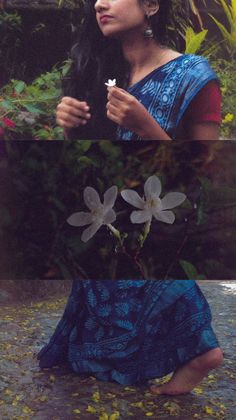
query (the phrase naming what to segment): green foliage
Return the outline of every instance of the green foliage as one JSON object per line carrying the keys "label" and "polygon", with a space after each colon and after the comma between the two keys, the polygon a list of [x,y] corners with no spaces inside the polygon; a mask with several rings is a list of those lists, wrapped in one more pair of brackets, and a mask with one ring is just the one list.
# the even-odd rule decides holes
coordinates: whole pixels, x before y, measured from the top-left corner
{"label": "green foliage", "polygon": [[230,54],[234,57],[236,52],[236,0],[231,0],[231,5],[228,5],[226,1],[224,0],[219,0],[227,18],[230,27],[229,31],[221,22],[219,22],[214,16],[210,15],[213,20],[216,24],[221,32],[227,45]]}
{"label": "green foliage", "polygon": [[14,124],[6,130],[4,138],[12,140],[17,139],[33,139],[40,140],[63,139],[63,130],[56,126],[55,117],[55,111],[61,95],[61,77],[64,77],[69,67],[69,62],[65,62],[62,67],[53,69],[52,71],[42,75],[34,80],[32,84],[27,85],[24,81],[13,80],[0,91],[1,96],[0,101],[0,119],[9,118]]}
{"label": "green foliage", "polygon": [[188,54],[196,54],[200,49],[207,36],[208,30],[203,30],[200,32],[196,34],[192,28],[190,27],[188,27],[186,31],[186,46],[185,53]]}
{"label": "green foliage", "polygon": [[[3,11],[0,15],[0,27],[1,29],[5,27],[7,27],[8,30],[21,30],[21,17],[16,13],[10,13]],[[1,42],[4,42],[4,40],[1,40]]]}
{"label": "green foliage", "polygon": [[236,106],[236,86],[235,82],[236,66],[236,62],[222,59],[212,59],[211,63],[217,74],[219,78],[221,84],[222,96],[222,114],[223,118],[221,132],[221,137],[228,139],[235,139],[236,135],[236,112],[235,114]]}
{"label": "green foliage", "polygon": [[60,8],[64,6],[70,6],[72,8],[78,6],[78,4],[80,4],[84,3],[84,0],[58,0],[58,7]]}
{"label": "green foliage", "polygon": [[9,13],[1,10],[0,17],[0,37],[1,41],[0,56],[0,64],[1,72],[4,71],[8,73],[11,77],[13,69],[17,64],[19,67],[19,63],[16,63],[16,53],[19,47],[21,42],[20,40],[20,36],[22,32],[22,21],[20,15],[17,13]]}
{"label": "green foliage", "polygon": [[184,260],[180,260],[179,262],[186,275],[188,279],[201,280],[205,279],[205,276],[198,273],[197,269],[196,268],[193,264],[189,262]]}

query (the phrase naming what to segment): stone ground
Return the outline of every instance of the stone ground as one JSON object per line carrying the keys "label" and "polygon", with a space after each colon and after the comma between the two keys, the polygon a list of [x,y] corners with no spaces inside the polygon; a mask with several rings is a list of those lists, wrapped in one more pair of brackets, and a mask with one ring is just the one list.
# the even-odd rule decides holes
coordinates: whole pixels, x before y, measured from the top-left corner
{"label": "stone ground", "polygon": [[29,302],[22,304],[3,304],[0,309],[0,417],[4,420],[48,420],[93,419],[108,420],[125,419],[129,417],[136,419],[145,419],[149,417],[156,419],[168,419],[172,417],[180,420],[201,419],[236,419],[236,286],[236,281],[220,282],[205,281],[200,284],[212,308],[214,319],[214,326],[224,351],[225,358],[224,365],[212,373],[189,395],[179,397],[155,396],[150,394],[147,387],[122,387],[116,384],[100,382],[91,377],[79,377],[70,372],[57,369],[40,371],[35,356],[37,352],[52,333],[65,305],[66,298],[61,298]]}

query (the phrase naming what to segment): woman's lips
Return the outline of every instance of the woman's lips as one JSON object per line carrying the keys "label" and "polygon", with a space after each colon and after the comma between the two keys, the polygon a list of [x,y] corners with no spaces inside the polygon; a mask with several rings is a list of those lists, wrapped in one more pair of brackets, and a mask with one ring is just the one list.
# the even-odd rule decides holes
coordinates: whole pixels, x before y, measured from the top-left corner
{"label": "woman's lips", "polygon": [[100,17],[100,21],[103,25],[104,24],[108,22],[112,19],[113,19],[113,17],[109,15],[104,15]]}

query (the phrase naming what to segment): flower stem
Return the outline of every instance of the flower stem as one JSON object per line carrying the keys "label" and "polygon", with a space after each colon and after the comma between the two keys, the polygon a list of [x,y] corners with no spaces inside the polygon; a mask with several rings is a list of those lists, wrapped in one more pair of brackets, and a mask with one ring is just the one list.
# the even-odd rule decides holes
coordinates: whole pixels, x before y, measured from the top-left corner
{"label": "flower stem", "polygon": [[107,226],[115,237],[117,238],[121,246],[123,246],[123,241],[121,237],[121,234],[119,230],[115,228],[114,227],[112,224],[107,224]]}
{"label": "flower stem", "polygon": [[[138,255],[138,253],[135,255],[134,256],[129,253],[124,245],[124,239],[126,238],[127,234],[125,234],[121,235],[120,231],[118,229],[114,228],[114,226],[110,224],[107,224],[107,226],[115,237],[118,239],[120,246],[121,246],[120,251],[130,259],[131,259],[136,267],[137,267],[143,278],[145,278],[145,274],[141,263],[139,260]],[[149,232],[149,231],[147,231],[147,235]],[[149,225],[149,229],[150,231],[150,226]],[[151,223],[152,222],[148,223],[151,224]],[[144,241],[146,239],[145,237]]]}
{"label": "flower stem", "polygon": [[151,220],[150,220],[145,223],[144,230],[142,236],[141,234],[139,238],[140,246],[140,250],[143,247],[144,243],[147,238],[147,237],[150,232],[151,224]]}

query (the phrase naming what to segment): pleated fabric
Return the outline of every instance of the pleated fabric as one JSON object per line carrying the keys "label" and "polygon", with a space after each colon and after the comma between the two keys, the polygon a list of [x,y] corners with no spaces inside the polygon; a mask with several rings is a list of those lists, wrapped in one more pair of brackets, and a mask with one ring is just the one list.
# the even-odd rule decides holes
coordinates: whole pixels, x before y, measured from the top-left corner
{"label": "pleated fabric", "polygon": [[195,281],[189,280],[166,280],[160,281],[140,280],[100,281],[88,280],[84,281],[74,280],[71,292],[63,315],[57,326],[55,331],[49,342],[38,354],[39,363],[41,368],[50,367],[57,365],[68,364],[77,374],[86,374],[94,376],[100,380],[117,382],[124,385],[139,383],[155,378],[164,376],[199,355],[219,346],[216,336],[211,325],[211,311],[207,301]]}

